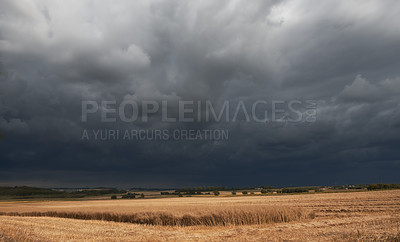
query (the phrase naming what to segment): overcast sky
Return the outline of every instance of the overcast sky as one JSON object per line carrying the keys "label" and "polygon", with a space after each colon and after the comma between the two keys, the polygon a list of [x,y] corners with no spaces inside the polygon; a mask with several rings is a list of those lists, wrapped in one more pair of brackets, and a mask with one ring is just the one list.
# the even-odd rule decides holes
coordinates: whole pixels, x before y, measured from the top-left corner
{"label": "overcast sky", "polygon": [[[395,0],[357,1],[309,1],[305,0],[269,1],[90,1],[2,0],[0,4],[0,153],[0,185],[77,186],[168,187],[208,185],[242,186],[261,185],[319,185],[384,182],[400,184],[400,29],[400,2]],[[100,101],[145,100],[191,100],[210,101],[218,106],[225,101],[250,103],[256,100],[283,100],[317,100],[317,118],[315,122],[290,125],[250,122],[161,122],[157,113],[147,122],[125,122],[104,123],[95,115],[82,123],[82,103],[86,100]],[[225,129],[229,131],[229,140],[164,140],[158,141],[82,140],[83,130],[112,129],[142,129],[161,129]],[[176,111],[176,106],[171,106],[172,113]]]}

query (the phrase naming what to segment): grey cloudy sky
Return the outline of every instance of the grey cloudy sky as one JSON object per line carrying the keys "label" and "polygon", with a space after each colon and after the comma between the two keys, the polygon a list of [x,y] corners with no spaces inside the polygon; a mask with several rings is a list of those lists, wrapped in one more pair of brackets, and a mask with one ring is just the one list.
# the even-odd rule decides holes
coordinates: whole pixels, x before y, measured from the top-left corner
{"label": "grey cloudy sky", "polygon": [[[0,185],[86,186],[171,187],[201,185],[245,186],[250,185],[303,185],[387,182],[400,184],[400,29],[400,3],[394,0],[370,1],[320,1],[302,0],[290,1],[88,1],[5,0],[0,2],[0,115]],[[81,120],[81,101],[127,100],[208,100],[218,105],[227,99],[232,102],[262,100],[317,100],[317,121],[307,125],[277,127],[255,122],[231,122],[163,123],[154,117],[148,123],[104,123],[94,116],[87,123]],[[217,142],[208,140],[128,141],[91,141],[81,140],[83,129],[135,129],[229,129],[229,139]]]}

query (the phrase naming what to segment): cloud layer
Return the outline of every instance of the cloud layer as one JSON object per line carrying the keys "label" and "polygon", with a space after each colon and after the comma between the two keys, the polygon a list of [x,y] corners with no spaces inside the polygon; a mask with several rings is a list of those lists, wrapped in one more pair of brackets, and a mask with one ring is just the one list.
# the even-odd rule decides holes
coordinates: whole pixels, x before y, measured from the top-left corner
{"label": "cloud layer", "polygon": [[[106,185],[135,186],[246,185],[267,184],[286,185],[383,182],[399,182],[400,160],[399,146],[400,128],[400,34],[398,28],[400,5],[397,1],[346,1],[322,2],[305,0],[290,1],[56,1],[35,0],[31,1],[1,1],[0,6],[0,128],[4,136],[0,143],[0,183],[57,186],[101,186]],[[317,122],[304,126],[272,126],[256,122],[163,123],[154,118],[150,122],[104,124],[95,118],[85,123],[81,121],[81,101],[86,100],[115,100],[119,102],[128,99],[137,101],[150,100],[208,100],[218,105],[227,99],[232,102],[261,100],[317,100]],[[227,128],[231,137],[226,141],[145,141],[141,142],[109,141],[105,142],[80,140],[84,129],[109,129],[114,128],[178,129],[182,128],[199,129]]]}

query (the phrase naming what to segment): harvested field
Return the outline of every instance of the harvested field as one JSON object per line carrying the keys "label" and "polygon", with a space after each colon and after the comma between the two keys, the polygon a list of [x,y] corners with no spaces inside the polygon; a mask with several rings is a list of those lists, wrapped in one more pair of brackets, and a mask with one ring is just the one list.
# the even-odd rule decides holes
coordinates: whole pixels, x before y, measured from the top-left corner
{"label": "harvested field", "polygon": [[[83,201],[15,202],[0,202],[0,213],[18,213],[26,216],[0,216],[0,237],[4,240],[30,240],[34,241],[83,240],[128,240],[132,241],[155,240],[199,240],[203,241],[248,240],[254,241],[267,240],[280,240],[365,241],[398,241],[400,237],[400,191],[396,190],[384,191],[345,193],[311,194],[275,196],[221,197],[194,197],[155,199]],[[105,219],[100,216],[108,216],[118,218],[140,216],[147,218],[138,223],[134,221],[109,222],[117,219]],[[212,223],[203,221],[211,221],[209,216],[217,213],[224,215]],[[160,214],[167,214],[173,218],[167,216],[167,221],[176,221],[165,223],[159,218]],[[72,219],[68,216],[78,214],[90,216],[86,218]],[[290,219],[276,219],[278,214],[293,215]],[[58,217],[41,217],[46,215]],[[271,216],[273,210],[277,214]]]}

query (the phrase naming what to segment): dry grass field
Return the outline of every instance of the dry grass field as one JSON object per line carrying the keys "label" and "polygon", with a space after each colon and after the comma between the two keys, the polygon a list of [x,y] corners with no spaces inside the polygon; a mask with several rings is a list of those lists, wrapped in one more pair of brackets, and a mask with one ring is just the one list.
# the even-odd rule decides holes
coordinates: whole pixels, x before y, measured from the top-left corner
{"label": "dry grass field", "polygon": [[[400,241],[400,190],[388,191],[289,195],[267,196],[210,197],[192,197],[125,200],[61,201],[35,202],[0,202],[0,240],[6,241],[162,241],[269,241]],[[7,216],[9,215],[25,215],[23,216]]]}

